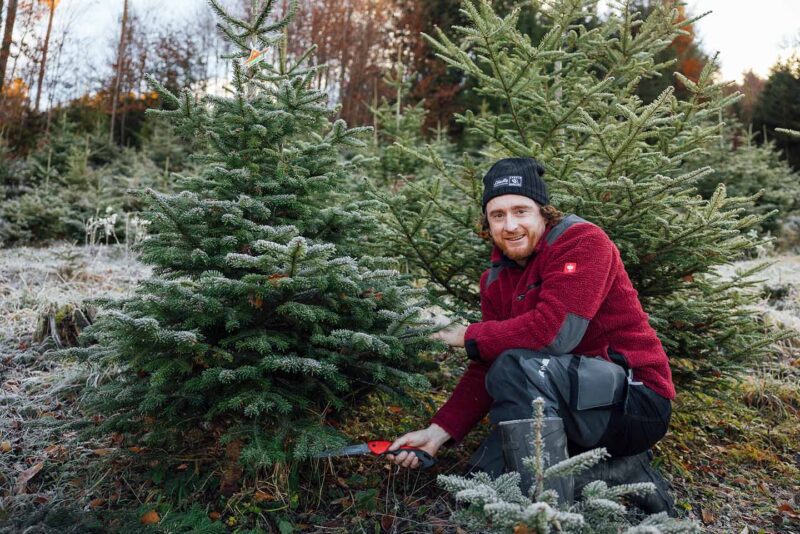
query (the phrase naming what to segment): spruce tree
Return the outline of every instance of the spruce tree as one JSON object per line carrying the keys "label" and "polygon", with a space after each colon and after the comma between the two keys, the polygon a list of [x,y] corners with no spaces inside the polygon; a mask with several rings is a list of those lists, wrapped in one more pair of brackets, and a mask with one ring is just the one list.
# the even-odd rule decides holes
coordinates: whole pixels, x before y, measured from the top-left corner
{"label": "spruce tree", "polygon": [[389,246],[428,279],[437,302],[471,320],[479,319],[477,279],[488,266],[490,245],[480,223],[481,176],[496,159],[509,156],[534,157],[545,164],[553,204],[565,212],[573,212],[600,226],[617,245],[644,307],[669,354],[677,383],[697,387],[718,386],[720,377],[733,375],[746,361],[762,358],[779,334],[766,333],[748,305],[754,302],[743,280],[723,281],[715,273],[715,266],[735,260],[762,241],[750,232],[763,218],[746,212],[754,198],[729,197],[722,185],[707,200],[699,197],[693,184],[713,171],[707,167],[692,167],[690,159],[711,142],[718,142],[718,116],[739,97],[725,94],[726,84],[714,82],[712,62],[706,65],[696,83],[675,73],[692,97],[678,100],[669,86],[653,102],[646,105],[636,93],[642,79],[657,75],[661,67],[654,58],[694,20],[682,20],[672,4],[660,4],[643,20],[627,1],[612,2],[610,14],[596,27],[585,24],[596,19],[596,1],[560,0],[544,5],[542,12],[551,29],[536,43],[517,29],[518,10],[501,18],[487,0],[465,1],[462,10],[470,24],[455,29],[460,38],[453,40],[440,31],[428,40],[445,63],[476,82],[476,92],[501,105],[502,112],[476,114],[470,110],[456,119],[486,142],[481,156],[471,162],[443,161],[430,152],[417,151],[419,157],[441,171],[426,184],[417,184],[424,197],[385,195]]}
{"label": "spruce tree", "polygon": [[708,164],[714,171],[703,177],[697,184],[698,192],[705,198],[710,198],[720,183],[724,184],[729,195],[736,196],[758,196],[752,207],[747,209],[748,213],[766,216],[759,229],[775,234],[779,230],[781,222],[800,211],[800,176],[791,168],[787,162],[782,160],[774,142],[769,141],[759,146],[755,143],[754,135],[745,131],[740,125],[733,122],[730,126],[726,124],[722,129],[720,141],[711,143],[703,152],[689,159],[690,165],[699,167]]}
{"label": "spruce tree", "polygon": [[[234,47],[230,95],[195,98],[188,90],[177,96],[154,80],[150,81],[167,108],[157,112],[185,134],[207,145],[195,159],[200,174],[181,177],[181,194],[142,191],[152,236],[141,244],[141,260],[153,266],[154,276],[140,284],[132,297],[111,304],[87,333],[96,344],[68,352],[102,368],[105,380],[85,393],[86,411],[104,418],[99,430],[145,432],[151,442],[168,443],[206,428],[221,431],[222,441],[241,441],[241,462],[256,467],[301,458],[342,443],[342,436],[324,424],[326,411],[351,406],[377,388],[399,395],[426,386],[420,354],[429,344],[420,294],[382,260],[358,254],[362,237],[373,220],[366,210],[368,203],[347,199],[353,169],[339,157],[341,150],[364,146],[365,128],[348,129],[343,121],[331,122],[326,93],[312,88],[312,80],[324,66],[311,64],[313,48],[291,63],[287,58],[285,32],[295,5],[285,17],[273,22],[270,16],[274,1],[268,0],[249,22],[233,17],[215,0],[208,1],[220,19],[219,28]],[[242,64],[252,48],[269,48],[273,58],[248,68]]]}
{"label": "spruce tree", "polygon": [[380,105],[372,107],[374,129],[373,150],[376,157],[374,169],[370,169],[370,177],[378,187],[396,187],[401,180],[412,178],[420,166],[418,159],[403,151],[398,145],[416,147],[424,146],[423,128],[426,114],[423,100],[411,105],[407,102],[411,84],[402,63],[396,63],[392,73],[383,80],[393,91],[393,101],[383,98]]}

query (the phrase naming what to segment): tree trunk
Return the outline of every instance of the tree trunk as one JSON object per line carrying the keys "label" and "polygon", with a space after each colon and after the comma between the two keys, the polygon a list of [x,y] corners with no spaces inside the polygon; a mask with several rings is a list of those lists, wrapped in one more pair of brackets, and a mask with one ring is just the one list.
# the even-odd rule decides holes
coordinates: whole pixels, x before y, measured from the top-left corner
{"label": "tree trunk", "polygon": [[112,90],[112,106],[110,124],[109,142],[113,142],[114,136],[115,120],[121,80],[121,75],[125,42],[126,30],[128,15],[128,0],[124,0],[123,12],[120,38],[117,51],[117,65],[114,83]]}
{"label": "tree trunk", "polygon": [[0,48],[0,90],[2,90],[4,85],[4,78],[11,45],[13,32],[16,16],[18,0],[9,0],[2,44]]}
{"label": "tree trunk", "polygon": [[50,11],[49,14],[48,24],[43,49],[43,53],[38,75],[37,86],[37,92],[34,109],[38,111],[39,109],[43,80],[45,72],[50,39],[54,14],[56,7],[56,0],[48,0],[48,6]]}
{"label": "tree trunk", "polygon": [[0,28],[4,27],[3,26],[3,14],[4,4],[4,0],[0,0]]}

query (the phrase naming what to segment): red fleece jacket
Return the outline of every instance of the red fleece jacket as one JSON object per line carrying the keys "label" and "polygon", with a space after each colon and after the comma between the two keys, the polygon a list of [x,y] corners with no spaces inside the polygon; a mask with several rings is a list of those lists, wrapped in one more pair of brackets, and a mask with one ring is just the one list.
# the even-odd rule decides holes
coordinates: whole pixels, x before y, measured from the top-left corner
{"label": "red fleece jacket", "polygon": [[618,249],[600,228],[572,214],[554,227],[548,226],[524,269],[505,257],[496,246],[492,254],[492,268],[483,273],[480,282],[482,321],[468,326],[465,337],[465,348],[472,361],[449,399],[431,421],[441,426],[458,442],[489,412],[492,401],[485,388],[485,376],[493,361],[506,350],[518,348],[535,350],[555,354],[575,354],[601,357],[610,361],[608,354],[611,350],[624,356],[635,378],[663,397],[673,399],[675,395],[667,356],[640,303],[622,263]]}

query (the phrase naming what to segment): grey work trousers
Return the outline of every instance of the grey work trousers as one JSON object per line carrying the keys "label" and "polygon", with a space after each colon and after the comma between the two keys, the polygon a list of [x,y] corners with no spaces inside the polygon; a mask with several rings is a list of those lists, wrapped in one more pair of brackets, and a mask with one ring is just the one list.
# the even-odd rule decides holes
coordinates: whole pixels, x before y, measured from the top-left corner
{"label": "grey work trousers", "polygon": [[491,432],[471,458],[471,467],[498,477],[504,470],[504,465],[501,440],[497,424],[506,421],[533,417],[532,401],[538,397],[545,399],[545,417],[559,417],[563,419],[570,455],[604,446],[612,456],[626,456],[640,453],[650,448],[666,434],[671,414],[671,402],[633,379],[623,366],[602,359],[577,355],[555,355],[523,349],[512,349],[501,354],[491,366],[486,378],[486,389],[494,401],[490,410]]}

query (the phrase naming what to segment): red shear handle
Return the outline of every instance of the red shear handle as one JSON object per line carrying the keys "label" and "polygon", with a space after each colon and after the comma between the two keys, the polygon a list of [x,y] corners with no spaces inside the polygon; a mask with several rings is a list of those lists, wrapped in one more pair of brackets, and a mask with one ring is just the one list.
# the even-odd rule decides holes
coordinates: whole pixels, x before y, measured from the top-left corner
{"label": "red shear handle", "polygon": [[[402,446],[391,453],[402,451],[404,450],[415,454],[422,464],[422,468],[425,469],[434,465],[436,461],[430,454],[423,450],[409,446]],[[379,456],[390,453],[389,448],[392,442],[388,441],[370,441],[367,444],[372,453]]]}

